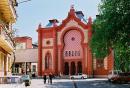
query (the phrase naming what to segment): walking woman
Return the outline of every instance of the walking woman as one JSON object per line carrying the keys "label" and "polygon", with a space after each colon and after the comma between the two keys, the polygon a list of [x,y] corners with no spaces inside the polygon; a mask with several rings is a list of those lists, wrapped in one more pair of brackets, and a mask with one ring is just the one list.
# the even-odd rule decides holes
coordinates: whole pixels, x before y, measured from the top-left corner
{"label": "walking woman", "polygon": [[50,84],[52,84],[52,73],[50,73],[49,76]]}
{"label": "walking woman", "polygon": [[47,76],[46,78],[46,72],[43,77],[44,81],[44,84],[46,84],[46,80]]}

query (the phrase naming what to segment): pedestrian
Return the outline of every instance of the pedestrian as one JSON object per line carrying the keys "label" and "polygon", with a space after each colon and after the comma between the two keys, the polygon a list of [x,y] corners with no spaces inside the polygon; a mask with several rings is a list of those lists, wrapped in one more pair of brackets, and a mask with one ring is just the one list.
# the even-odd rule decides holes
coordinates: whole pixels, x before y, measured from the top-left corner
{"label": "pedestrian", "polygon": [[44,84],[46,84],[46,72],[43,77],[44,81]]}
{"label": "pedestrian", "polygon": [[50,84],[52,84],[52,72],[51,74],[50,72],[49,77]]}

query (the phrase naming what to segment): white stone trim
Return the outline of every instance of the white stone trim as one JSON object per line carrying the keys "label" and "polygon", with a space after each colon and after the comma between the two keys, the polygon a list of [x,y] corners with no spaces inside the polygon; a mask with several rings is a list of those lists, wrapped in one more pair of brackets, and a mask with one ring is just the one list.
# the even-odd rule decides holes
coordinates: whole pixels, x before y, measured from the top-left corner
{"label": "white stone trim", "polygon": [[96,70],[96,59],[93,59],[93,69]]}
{"label": "white stone trim", "polygon": [[[48,38],[41,40],[43,41],[43,45],[44,47],[53,46],[53,39],[55,38]],[[48,41],[50,41],[50,44],[45,43]]]}
{"label": "white stone trim", "polygon": [[107,62],[108,58],[106,56],[104,59],[104,67],[106,71],[108,67],[108,62],[107,64],[108,60]]}
{"label": "white stone trim", "polygon": [[80,29],[81,29],[81,30],[84,34],[84,43],[87,43],[88,41],[88,30],[86,30],[82,27],[74,20],[70,20],[60,32],[58,32],[58,37],[57,35],[58,41],[58,45],[61,45],[61,41],[60,38],[61,40],[61,35],[63,32],[65,30],[70,27],[76,27]]}

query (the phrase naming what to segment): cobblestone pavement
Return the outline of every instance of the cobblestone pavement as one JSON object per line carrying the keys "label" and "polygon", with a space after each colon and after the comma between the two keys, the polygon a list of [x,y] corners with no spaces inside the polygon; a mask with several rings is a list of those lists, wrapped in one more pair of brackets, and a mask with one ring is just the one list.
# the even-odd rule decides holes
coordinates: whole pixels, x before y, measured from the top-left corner
{"label": "cobblestone pavement", "polygon": [[61,79],[54,79],[52,84],[46,83],[48,84],[44,84],[42,79],[34,79],[32,81],[31,79],[31,84],[32,85],[25,87],[24,83],[22,84],[0,84],[0,88],[130,88],[130,84],[114,84],[110,83],[105,79],[86,79],[80,80],[82,79],[77,80]]}
{"label": "cobblestone pavement", "polygon": [[32,80],[31,81],[31,85],[26,87],[25,87],[24,83],[22,84],[0,84],[0,88],[74,88],[73,81],[68,79],[63,80],[65,79],[54,79],[52,84],[47,83],[45,84],[44,85],[43,79],[34,79]]}

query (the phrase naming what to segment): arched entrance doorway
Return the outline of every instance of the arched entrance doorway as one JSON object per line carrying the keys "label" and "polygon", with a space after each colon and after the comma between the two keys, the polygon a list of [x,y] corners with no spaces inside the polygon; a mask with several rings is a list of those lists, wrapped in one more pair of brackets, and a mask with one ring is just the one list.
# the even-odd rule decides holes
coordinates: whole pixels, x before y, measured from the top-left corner
{"label": "arched entrance doorway", "polygon": [[68,62],[65,62],[64,69],[64,73],[65,75],[69,75],[69,66]]}
{"label": "arched entrance doorway", "polygon": [[79,60],[77,67],[77,69],[78,73],[82,73],[82,64]]}
{"label": "arched entrance doorway", "polygon": [[75,63],[73,62],[71,62],[71,75],[75,75],[76,71]]}
{"label": "arched entrance doorway", "polygon": [[[78,73],[77,68],[77,61],[82,61],[83,55],[83,51],[84,53],[82,43],[83,43],[83,39],[84,39],[82,35],[81,36],[82,32],[83,31],[78,30],[80,29],[73,28],[71,29],[70,29],[67,31],[65,33],[63,37],[63,50],[62,52],[64,61],[64,74],[67,75],[65,74],[70,75],[74,75]],[[68,64],[66,63],[65,62],[68,62]],[[80,66],[81,68],[82,69],[82,66]],[[81,69],[81,74],[82,72],[82,71]]]}

